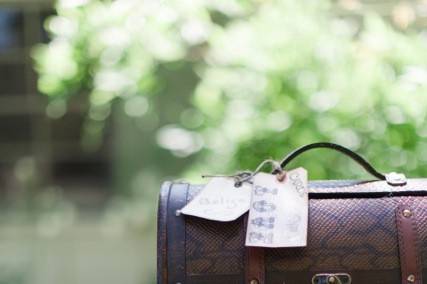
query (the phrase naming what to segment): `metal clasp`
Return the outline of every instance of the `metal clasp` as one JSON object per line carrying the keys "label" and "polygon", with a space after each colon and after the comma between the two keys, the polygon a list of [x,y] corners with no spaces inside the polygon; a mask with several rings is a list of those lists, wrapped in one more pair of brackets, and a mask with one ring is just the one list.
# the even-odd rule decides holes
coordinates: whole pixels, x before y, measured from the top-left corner
{"label": "metal clasp", "polygon": [[321,273],[313,276],[312,280],[312,284],[351,284],[352,280],[350,275],[346,273]]}

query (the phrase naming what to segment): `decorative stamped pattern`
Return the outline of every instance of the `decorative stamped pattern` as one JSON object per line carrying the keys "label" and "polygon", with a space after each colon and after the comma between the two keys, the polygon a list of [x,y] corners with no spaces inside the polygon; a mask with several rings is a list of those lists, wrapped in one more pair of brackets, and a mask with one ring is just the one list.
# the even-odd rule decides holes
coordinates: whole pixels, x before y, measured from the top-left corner
{"label": "decorative stamped pattern", "polygon": [[258,185],[254,185],[254,194],[257,196],[265,196],[263,195],[268,194],[277,195],[278,191],[278,189],[276,188],[268,188]]}
{"label": "decorative stamped pattern", "polygon": [[248,220],[247,231],[246,246],[275,247],[297,247],[306,245],[307,231],[308,205],[307,180],[306,171],[302,168],[298,168],[287,173],[287,178],[283,181],[279,181],[275,175],[263,173],[258,173],[253,180],[253,191]]}
{"label": "decorative stamped pattern", "polygon": [[257,201],[253,202],[252,207],[255,211],[262,213],[267,212],[272,212],[276,210],[276,205],[273,203],[266,200],[259,200],[261,201]]}
{"label": "decorative stamped pattern", "polygon": [[259,228],[272,229],[274,228],[275,218],[276,217],[258,217],[251,220],[250,221],[251,224]]}

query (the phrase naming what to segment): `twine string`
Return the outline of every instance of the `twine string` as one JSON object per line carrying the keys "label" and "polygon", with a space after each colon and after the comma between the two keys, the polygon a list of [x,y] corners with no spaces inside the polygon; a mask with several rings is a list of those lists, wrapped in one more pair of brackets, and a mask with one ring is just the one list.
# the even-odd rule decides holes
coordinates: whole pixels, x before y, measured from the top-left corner
{"label": "twine string", "polygon": [[262,170],[265,165],[270,164],[271,164],[272,168],[272,172],[274,172],[279,173],[277,174],[283,173],[283,169],[281,167],[280,162],[277,161],[272,159],[266,159],[259,164],[254,171],[250,171],[248,170],[239,172],[235,174],[228,175],[224,175],[218,174],[219,175],[206,174],[202,175],[202,178],[219,177],[225,177],[234,178],[235,180],[235,185],[236,187],[240,187],[244,182],[251,182],[252,178]]}

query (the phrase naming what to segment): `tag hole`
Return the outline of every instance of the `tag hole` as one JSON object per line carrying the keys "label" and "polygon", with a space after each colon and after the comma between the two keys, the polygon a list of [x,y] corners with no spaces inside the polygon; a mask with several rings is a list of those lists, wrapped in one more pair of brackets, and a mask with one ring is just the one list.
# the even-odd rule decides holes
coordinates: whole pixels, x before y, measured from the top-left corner
{"label": "tag hole", "polygon": [[238,181],[239,182],[235,182],[234,186],[237,187],[241,187],[242,186],[242,182]]}
{"label": "tag hole", "polygon": [[283,182],[284,181],[286,177],[286,172],[284,171],[282,171],[278,173],[277,172],[276,177],[279,182]]}

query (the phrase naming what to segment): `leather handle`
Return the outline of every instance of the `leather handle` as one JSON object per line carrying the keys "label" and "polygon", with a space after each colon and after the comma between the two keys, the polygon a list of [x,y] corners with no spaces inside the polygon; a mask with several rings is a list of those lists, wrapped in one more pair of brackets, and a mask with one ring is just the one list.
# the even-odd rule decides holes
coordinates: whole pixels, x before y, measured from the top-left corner
{"label": "leather handle", "polygon": [[344,154],[362,166],[368,173],[377,178],[381,180],[386,180],[386,175],[383,174],[377,171],[368,161],[358,154],[347,148],[338,144],[327,142],[315,142],[317,143],[308,144],[296,149],[290,153],[280,162],[280,167],[284,168],[293,160],[298,156],[303,153],[310,150],[315,149],[322,148],[326,148],[334,150]]}

